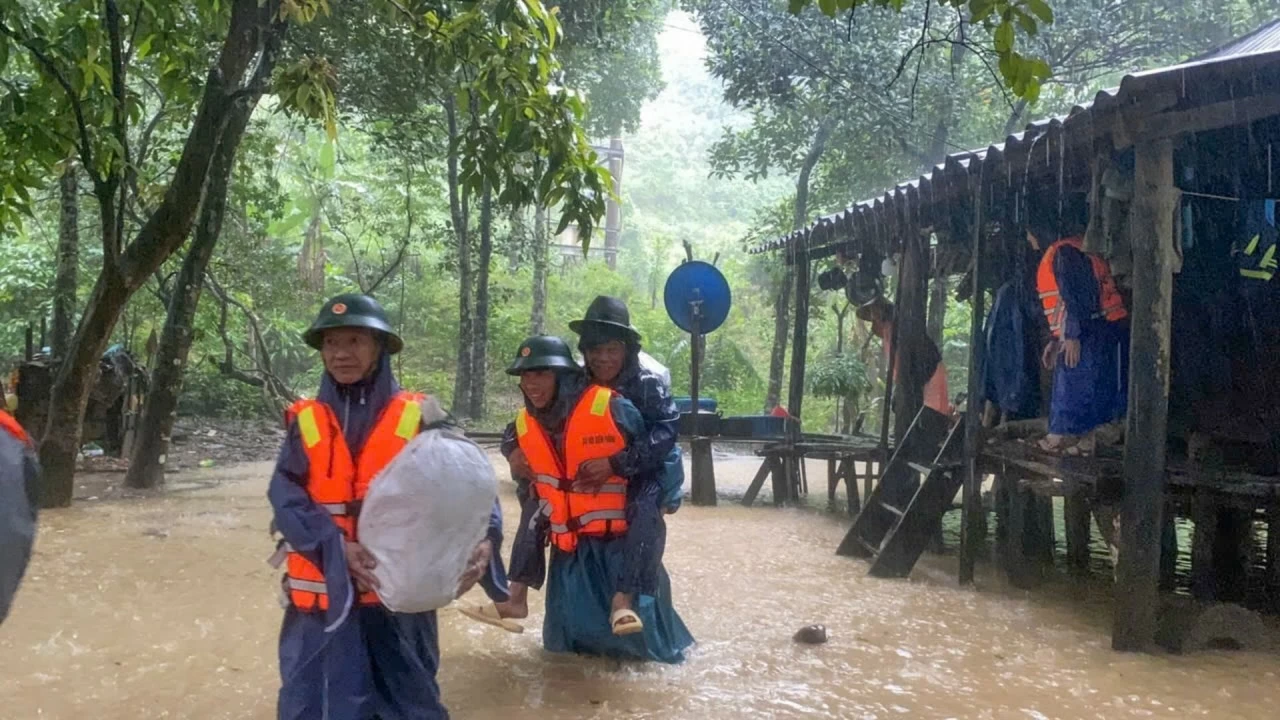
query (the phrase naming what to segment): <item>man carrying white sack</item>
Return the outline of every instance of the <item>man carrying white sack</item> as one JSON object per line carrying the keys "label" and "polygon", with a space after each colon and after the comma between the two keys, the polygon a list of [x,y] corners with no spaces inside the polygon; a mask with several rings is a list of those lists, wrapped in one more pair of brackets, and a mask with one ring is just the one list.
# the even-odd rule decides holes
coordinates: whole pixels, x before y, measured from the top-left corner
{"label": "man carrying white sack", "polygon": [[[448,718],[436,680],[439,658],[436,612],[396,613],[384,606],[378,596],[377,560],[355,537],[362,502],[376,476],[418,433],[448,419],[433,400],[401,390],[391,372],[390,357],[404,347],[377,302],[366,295],[339,295],[326,303],[303,339],[322,354],[325,370],[316,400],[303,400],[290,408],[288,431],[268,492],[274,512],[274,523],[285,543],[287,567],[283,582],[288,598],[279,644],[282,684],[277,705],[280,720],[415,720]],[[479,582],[494,602],[508,599],[507,583],[499,551],[502,541],[501,513],[495,496],[485,536],[474,549],[456,590],[459,596]]]}

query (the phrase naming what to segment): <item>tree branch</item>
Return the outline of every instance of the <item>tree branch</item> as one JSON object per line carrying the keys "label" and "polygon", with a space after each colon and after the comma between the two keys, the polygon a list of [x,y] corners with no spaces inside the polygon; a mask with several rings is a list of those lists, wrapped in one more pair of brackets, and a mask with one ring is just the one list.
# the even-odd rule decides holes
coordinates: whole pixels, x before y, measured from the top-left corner
{"label": "tree branch", "polygon": [[88,132],[88,127],[78,95],[72,88],[66,78],[58,69],[51,59],[28,40],[20,37],[1,21],[0,32],[28,50],[63,89],[73,109],[80,138],[80,153],[82,166],[95,184],[101,184],[103,180],[94,163],[93,154]]}

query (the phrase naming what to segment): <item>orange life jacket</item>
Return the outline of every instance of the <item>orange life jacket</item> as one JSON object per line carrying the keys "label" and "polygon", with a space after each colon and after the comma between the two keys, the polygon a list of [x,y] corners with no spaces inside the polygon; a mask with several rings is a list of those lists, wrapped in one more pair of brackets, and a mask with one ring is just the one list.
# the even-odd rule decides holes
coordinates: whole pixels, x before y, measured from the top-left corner
{"label": "orange life jacket", "polygon": [[611,389],[592,385],[585,393],[566,422],[564,457],[557,451],[545,430],[522,408],[516,416],[516,431],[518,442],[535,476],[533,486],[549,517],[551,542],[562,552],[575,552],[580,536],[611,537],[623,534],[628,530],[625,515],[627,479],[612,475],[597,493],[574,492],[571,487],[580,465],[588,460],[607,458],[626,448],[626,440],[612,417],[610,403],[615,394]]}
{"label": "orange life jacket", "polygon": [[[1058,338],[1063,337],[1063,324],[1066,309],[1061,300],[1054,270],[1054,259],[1060,247],[1067,245],[1082,251],[1082,239],[1078,237],[1060,239],[1048,247],[1039,264],[1037,272],[1037,289],[1051,332]],[[1114,322],[1128,317],[1123,301],[1106,261],[1092,253],[1085,253],[1092,265],[1093,272],[1099,286],[1099,310],[1092,317]]]}
{"label": "orange life jacket", "polygon": [[[286,412],[286,422],[296,421],[309,463],[307,491],[314,502],[327,511],[349,541],[355,541],[360,505],[376,475],[396,456],[419,431],[422,395],[402,391],[392,398],[373,426],[359,455],[353,458],[333,409],[320,401],[305,399],[295,402]],[[325,611],[329,605],[323,572],[304,556],[291,550],[286,554],[287,566],[285,583],[292,603],[302,611]],[[359,594],[358,604],[375,605],[380,603],[375,592]]]}
{"label": "orange life jacket", "polygon": [[3,410],[0,410],[0,430],[5,431],[28,447],[33,447],[33,443],[25,431],[13,417]]}

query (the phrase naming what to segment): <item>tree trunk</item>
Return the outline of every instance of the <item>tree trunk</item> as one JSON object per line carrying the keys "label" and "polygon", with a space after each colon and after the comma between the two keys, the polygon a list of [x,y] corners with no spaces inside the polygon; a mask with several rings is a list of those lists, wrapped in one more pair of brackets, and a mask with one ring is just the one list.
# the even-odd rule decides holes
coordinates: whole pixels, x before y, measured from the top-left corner
{"label": "tree trunk", "polygon": [[[73,498],[76,457],[78,453],[85,409],[98,373],[98,361],[129,298],[182,244],[190,232],[204,183],[240,86],[256,57],[264,60],[278,51],[287,25],[279,20],[279,2],[260,3],[256,0],[236,0],[232,6],[230,25],[216,64],[209,72],[203,94],[170,183],[157,209],[148,217],[132,242],[124,247],[117,204],[127,190],[121,170],[92,174],[99,207],[104,255],[103,266],[67,354],[54,381],[47,422],[40,445],[40,460],[43,470],[40,500],[45,507],[68,506]],[[250,83],[265,83],[268,78],[255,71]],[[120,59],[113,57],[113,72],[119,73]],[[88,148],[80,148],[82,157],[92,158]],[[125,78],[116,76],[114,85],[120,86]]]}
{"label": "tree trunk", "polygon": [[780,401],[787,346],[789,338],[789,303],[792,290],[793,267],[786,265],[783,269],[783,274],[778,284],[774,307],[775,323],[770,359],[768,387],[764,410],[768,412],[778,405]]}
{"label": "tree trunk", "polygon": [[154,488],[163,484],[169,440],[176,417],[178,400],[186,363],[194,334],[194,320],[203,286],[203,277],[219,238],[226,207],[227,194],[237,149],[260,96],[256,94],[241,100],[228,122],[214,157],[201,205],[194,235],[170,296],[166,320],[162,333],[151,378],[150,390],[140,419],[125,481],[126,486],[136,488]]}
{"label": "tree trunk", "polygon": [[527,237],[524,208],[512,208],[509,215],[508,265],[508,271],[514,275],[520,268],[520,262],[524,253]]}
{"label": "tree trunk", "polygon": [[[789,264],[785,268],[775,301],[775,326],[770,361],[770,371],[765,410],[769,411],[779,403],[782,385],[782,376],[785,362],[789,327],[789,303],[795,271],[794,266]],[[792,229],[800,230],[807,224],[808,212],[809,183],[812,172],[825,149],[825,145],[834,125],[834,115],[823,119],[816,132],[797,177]],[[791,395],[798,400],[793,388]],[[796,408],[788,408],[794,415]],[[796,364],[793,357],[793,371]]]}
{"label": "tree trunk", "polygon": [[470,414],[472,418],[482,418],[485,413],[485,395],[487,376],[487,344],[489,313],[489,279],[493,248],[492,237],[492,188],[486,183],[482,192],[481,203],[479,256],[477,260],[476,301],[472,339],[473,344],[472,351]]}
{"label": "tree trunk", "polygon": [[531,324],[531,335],[543,334],[545,325],[545,314],[547,298],[547,281],[549,258],[549,242],[547,236],[547,212],[545,208],[536,207],[534,213],[534,233],[531,246],[533,257],[533,278]]}
{"label": "tree trunk", "polygon": [[[459,307],[458,347],[452,407],[457,414],[464,417],[470,408],[472,350],[472,302],[471,249],[469,239],[468,201],[461,191],[458,178],[458,159],[455,151],[450,151],[447,161],[447,173],[451,219],[456,239],[458,259]],[[450,94],[445,101],[445,110],[451,140],[459,137],[455,99]]]}
{"label": "tree trunk", "polygon": [[74,332],[78,273],[79,218],[78,209],[78,175],[75,164],[68,162],[60,179],[60,215],[56,273],[54,284],[52,337],[51,341],[52,357],[59,359],[64,358]]}
{"label": "tree trunk", "polygon": [[948,284],[946,276],[939,274],[932,281],[928,308],[927,331],[928,335],[941,350],[943,346],[943,336],[948,290]]}

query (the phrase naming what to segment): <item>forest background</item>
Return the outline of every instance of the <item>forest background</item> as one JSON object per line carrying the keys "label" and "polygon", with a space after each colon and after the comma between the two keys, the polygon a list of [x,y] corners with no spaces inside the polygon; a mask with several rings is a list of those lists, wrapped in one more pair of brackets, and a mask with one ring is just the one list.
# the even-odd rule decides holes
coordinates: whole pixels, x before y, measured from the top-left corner
{"label": "forest background", "polygon": [[[1103,0],[846,3],[769,0],[573,0],[549,9],[528,2],[434,3],[367,0],[213,0],[173,5],[85,0],[61,4],[0,0],[0,359],[15,367],[28,325],[48,324],[50,350],[58,358],[121,344],[153,368],[150,403],[140,419],[166,436],[177,413],[228,418],[276,417],[293,397],[314,393],[321,365],[300,337],[325,298],[341,292],[366,291],[378,297],[407,343],[394,365],[405,387],[437,394],[472,428],[499,429],[519,406],[519,392],[503,370],[522,338],[541,331],[574,340],[567,327],[599,293],[625,298],[648,352],[671,369],[676,395],[688,394],[689,338],[668,320],[662,302],[663,282],[690,248],[697,259],[716,260],[733,289],[734,305],[727,324],[709,336],[701,386],[725,414],[757,414],[785,400],[792,279],[781,257],[745,251],[920,172],[953,152],[997,142],[1032,119],[1063,113],[1129,72],[1183,61],[1277,18],[1280,0],[1201,0],[1156,4]],[[843,294],[820,291],[814,282],[809,336],[806,430],[847,430],[860,413],[876,429],[881,350],[854,320]],[[965,387],[968,312],[940,277],[931,291],[930,331],[943,349],[953,389]],[[602,211],[608,180],[590,146],[605,149],[616,136],[626,149],[619,197],[622,223],[614,269],[605,261]],[[137,446],[129,484],[155,485],[163,447]],[[214,99],[205,80],[211,64],[245,83]],[[192,143],[213,111],[223,115],[205,155]],[[46,505],[70,502],[69,470],[46,492]],[[194,162],[211,178],[202,192],[181,187]],[[84,378],[58,378],[79,400]],[[236,23],[252,31],[236,58]],[[41,449],[56,471],[65,448]],[[575,239],[574,226],[591,231],[589,252]]]}

